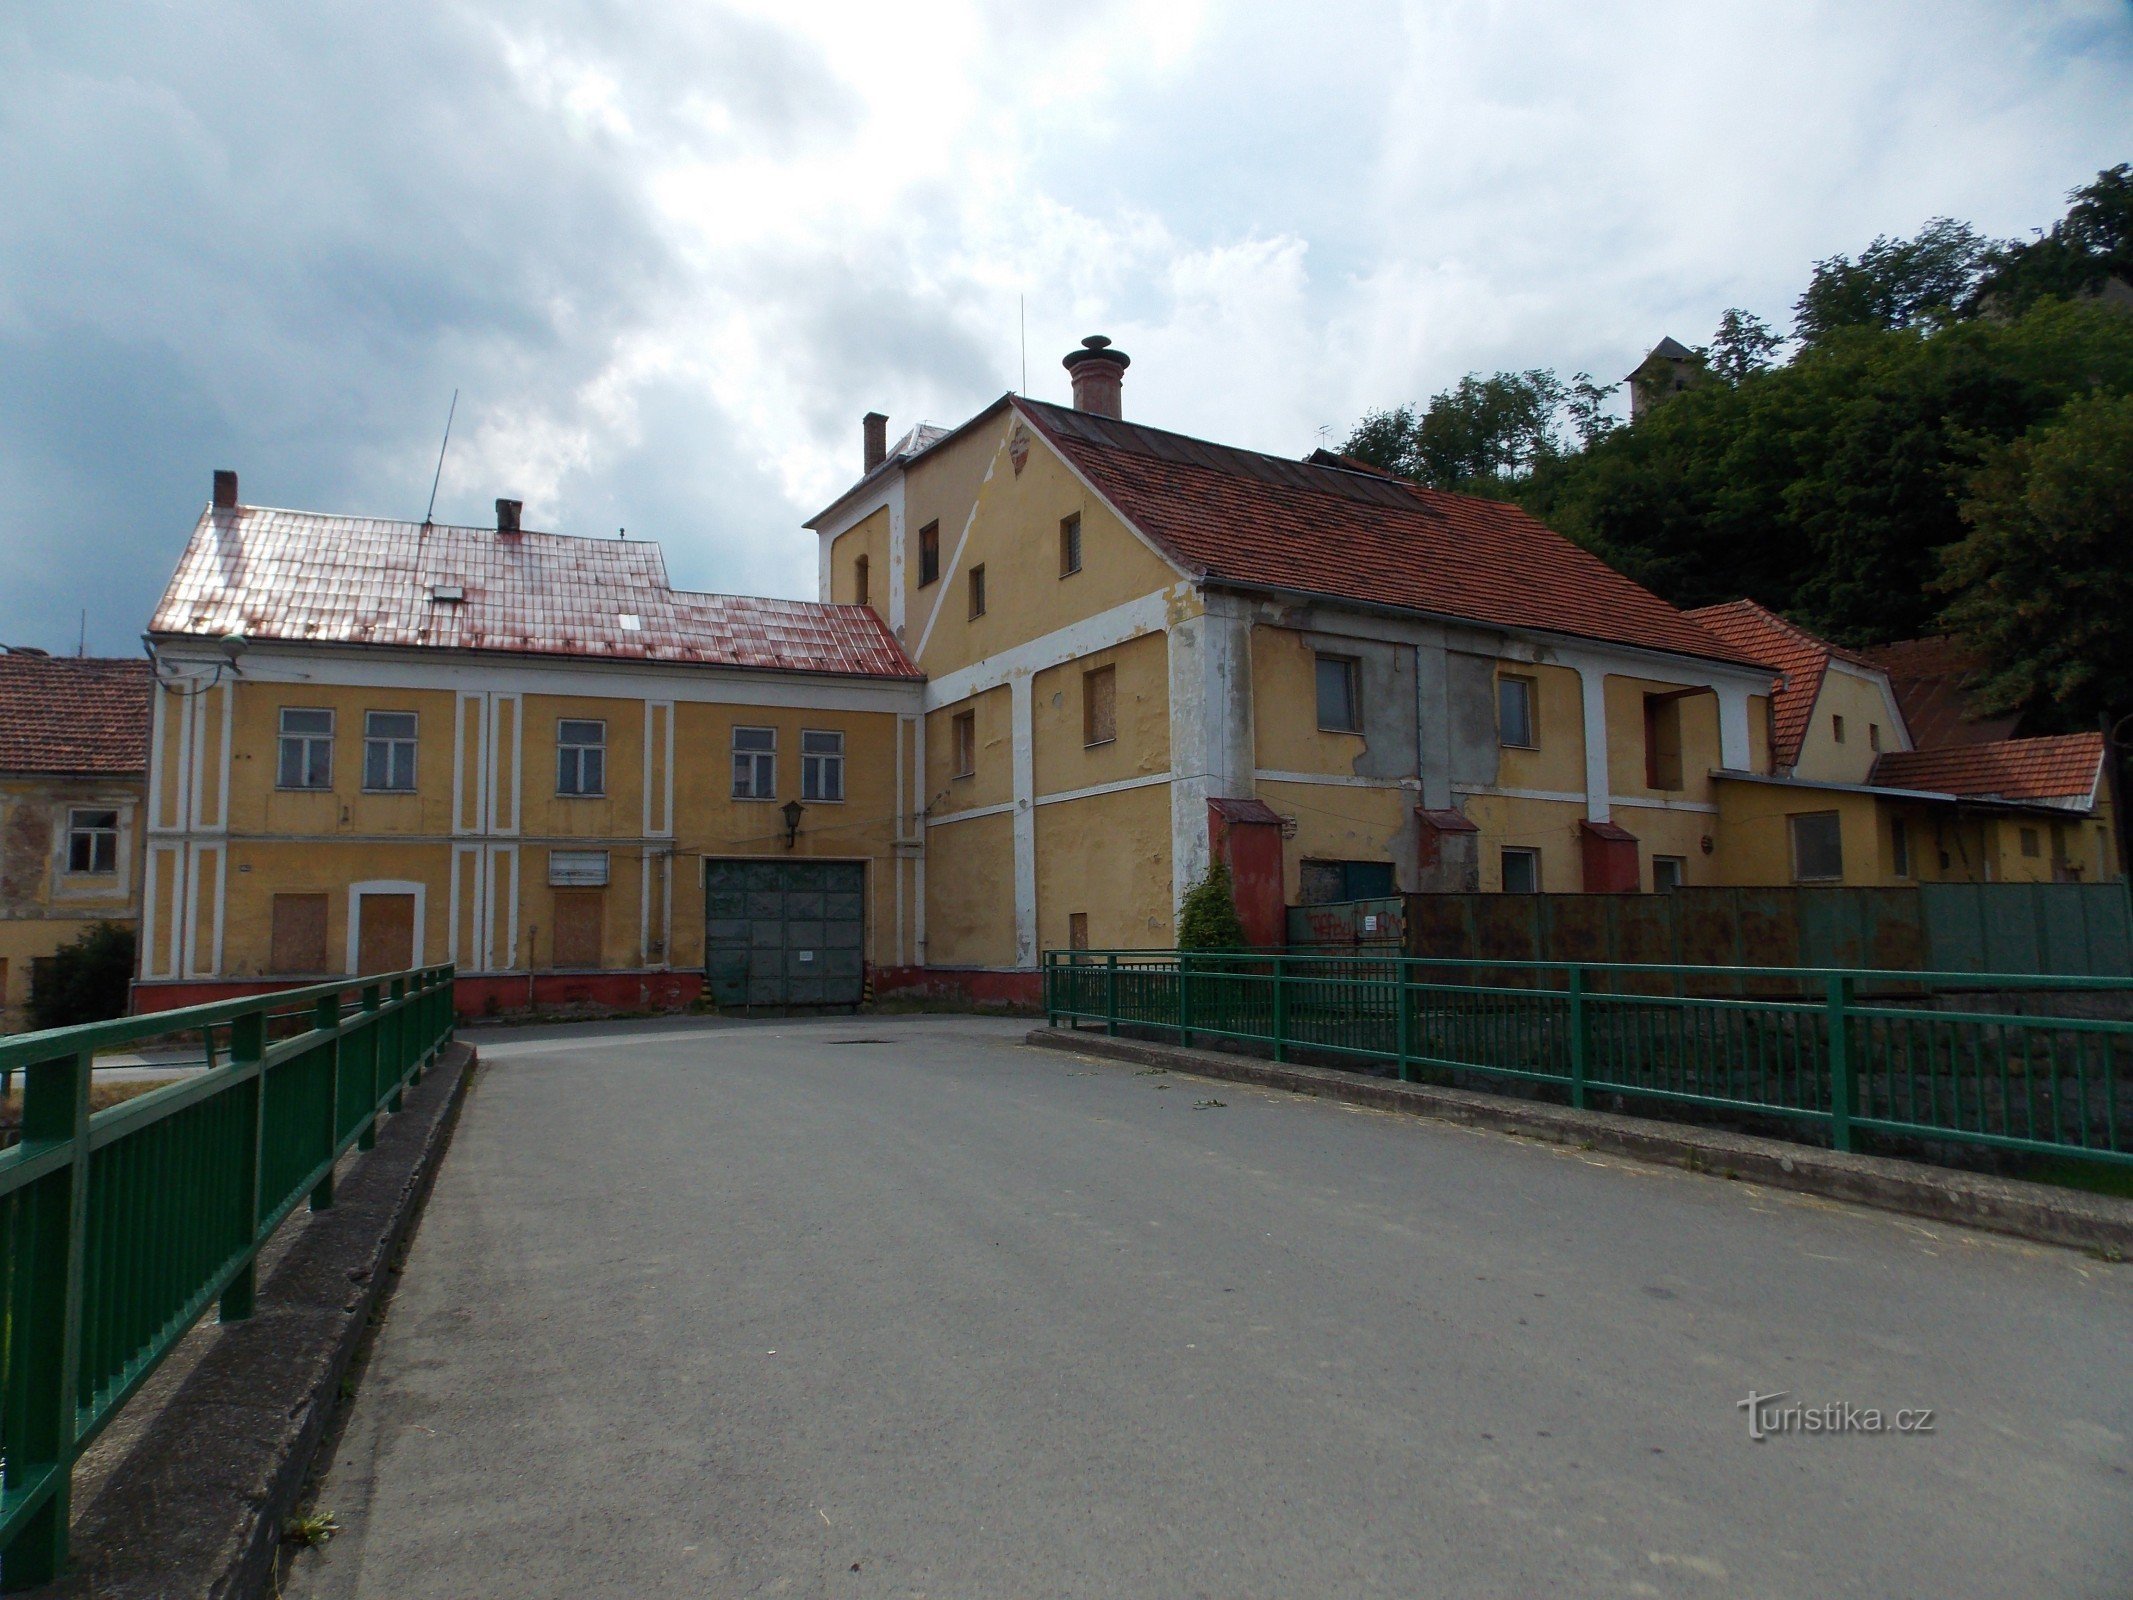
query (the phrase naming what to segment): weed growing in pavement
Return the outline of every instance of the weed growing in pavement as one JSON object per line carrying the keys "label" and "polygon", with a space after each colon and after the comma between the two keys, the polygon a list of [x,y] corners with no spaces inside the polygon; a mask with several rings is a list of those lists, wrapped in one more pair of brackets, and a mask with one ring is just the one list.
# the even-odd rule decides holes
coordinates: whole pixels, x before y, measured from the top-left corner
{"label": "weed growing in pavement", "polygon": [[286,1518],[283,1528],[283,1540],[288,1543],[311,1549],[323,1548],[341,1530],[334,1513],[329,1510],[315,1510]]}

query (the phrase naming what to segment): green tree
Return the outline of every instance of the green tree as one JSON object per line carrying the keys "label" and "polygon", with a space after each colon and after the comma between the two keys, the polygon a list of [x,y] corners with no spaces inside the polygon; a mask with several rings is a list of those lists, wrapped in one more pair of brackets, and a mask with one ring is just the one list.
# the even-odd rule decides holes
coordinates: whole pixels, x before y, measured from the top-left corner
{"label": "green tree", "polygon": [[126,1015],[135,965],[135,934],[116,922],[96,923],[50,957],[33,964],[28,1009],[33,1029],[71,1026]]}
{"label": "green tree", "polygon": [[1708,353],[1710,371],[1726,382],[1736,384],[1771,367],[1775,351],[1785,342],[1755,315],[1739,308],[1729,308],[1722,316]]}
{"label": "green tree", "polygon": [[1839,254],[1815,264],[1810,285],[1796,303],[1795,334],[1810,346],[1845,328],[1864,327],[1887,329],[1944,326],[1957,318],[1996,258],[1996,246],[1967,223],[1935,217],[1911,240],[1877,237],[1855,260]]}
{"label": "green tree", "polygon": [[1344,453],[1433,487],[1494,494],[1564,452],[1556,415],[1570,395],[1553,371],[1535,370],[1464,376],[1453,388],[1435,395],[1419,413],[1412,405],[1368,414],[1341,448]]}
{"label": "green tree", "polygon": [[2099,173],[2092,183],[2071,192],[2069,211],[2049,232],[2031,240],[2000,247],[1974,299],[1979,306],[2001,314],[2020,313],[2046,296],[2071,297],[2096,290],[2109,277],[2115,275],[2133,284],[2133,166],[2122,163]]}
{"label": "green tree", "polygon": [[1972,477],[1961,510],[1969,535],[1946,551],[1941,588],[1950,594],[1944,620],[1990,663],[1978,690],[1995,710],[2029,709],[2066,727],[2088,727],[2133,711],[2133,466],[2133,394],[2086,394],[2070,400],[2054,419],[1995,449]]}
{"label": "green tree", "polygon": [[1213,858],[1206,872],[1187,888],[1180,905],[1177,929],[1177,948],[1184,950],[1234,950],[1244,948],[1247,942],[1242,922],[1235,906],[1232,879],[1228,867],[1220,857]]}

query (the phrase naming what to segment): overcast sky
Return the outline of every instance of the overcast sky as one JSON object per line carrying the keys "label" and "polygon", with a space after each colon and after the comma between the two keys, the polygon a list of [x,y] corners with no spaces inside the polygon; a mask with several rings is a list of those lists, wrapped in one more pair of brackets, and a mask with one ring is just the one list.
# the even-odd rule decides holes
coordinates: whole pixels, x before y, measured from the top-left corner
{"label": "overcast sky", "polygon": [[529,527],[660,539],[683,586],[811,595],[814,543],[799,525],[857,474],[862,412],[953,423],[1021,381],[1017,302],[1027,296],[1028,392],[1064,400],[1060,354],[1098,330],[1130,352],[1129,417],[1290,455],[1342,435],[1365,409],[1428,396],[1469,370],[1542,366],[1619,377],[1662,333],[1700,344],[1729,304],[1785,325],[1811,261],[1948,214],[2008,236],[2051,222],[2067,190],[2133,153],[2133,9],[2123,0],[1840,0],[1827,4],[1439,0],[1402,4],[707,4],[662,0],[311,0],[308,4],[12,0],[0,18],[0,641],[72,650],[83,607],[91,652],[130,653],[221,465],[254,504],[420,518],[452,389],[462,392],[437,517],[486,524],[499,494],[524,498]]}

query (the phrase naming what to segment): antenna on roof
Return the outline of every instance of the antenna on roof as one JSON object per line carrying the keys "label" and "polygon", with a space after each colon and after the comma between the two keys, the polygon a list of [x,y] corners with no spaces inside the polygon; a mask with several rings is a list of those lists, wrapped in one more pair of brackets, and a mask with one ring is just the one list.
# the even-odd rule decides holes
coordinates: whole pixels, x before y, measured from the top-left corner
{"label": "antenna on roof", "polygon": [[440,455],[433,481],[432,491],[423,524],[425,528],[433,525],[434,506],[453,419],[456,414],[456,403],[458,391],[455,386],[440,448]]}
{"label": "antenna on roof", "polygon": [[86,628],[86,612],[84,608],[80,614],[80,630],[78,635],[77,658],[85,658],[86,654],[85,642]]}

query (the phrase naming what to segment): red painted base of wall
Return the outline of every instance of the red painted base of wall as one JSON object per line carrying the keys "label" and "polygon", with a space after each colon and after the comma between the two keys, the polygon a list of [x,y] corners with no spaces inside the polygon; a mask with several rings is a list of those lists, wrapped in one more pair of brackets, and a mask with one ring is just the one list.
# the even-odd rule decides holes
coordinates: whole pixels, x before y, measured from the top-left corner
{"label": "red painted base of wall", "polygon": [[983,1009],[1016,1010],[1034,1012],[1042,1005],[1042,984],[1039,972],[1019,970],[893,967],[873,969],[872,980],[876,997],[897,995]]}

